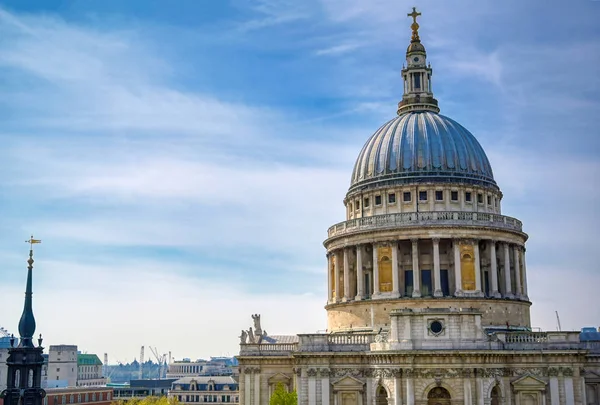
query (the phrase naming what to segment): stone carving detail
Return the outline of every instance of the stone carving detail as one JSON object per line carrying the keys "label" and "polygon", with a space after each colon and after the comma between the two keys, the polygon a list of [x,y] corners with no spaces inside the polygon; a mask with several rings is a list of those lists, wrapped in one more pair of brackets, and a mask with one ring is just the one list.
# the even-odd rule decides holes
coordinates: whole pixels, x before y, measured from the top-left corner
{"label": "stone carving detail", "polygon": [[256,335],[262,335],[262,330],[260,322],[260,314],[253,314],[252,317],[254,325],[254,329],[256,333]]}
{"label": "stone carving detail", "polygon": [[547,375],[550,377],[558,377],[559,373],[559,368],[557,367],[549,367],[547,371]]}
{"label": "stone carving detail", "polygon": [[561,367],[561,369],[563,376],[568,377],[572,377],[574,374],[573,368]]}
{"label": "stone carving detail", "polygon": [[242,331],[240,338],[240,344],[259,344],[262,342],[263,338],[267,336],[267,332],[262,330],[260,320],[260,314],[252,314],[254,329],[251,326],[248,331]]}
{"label": "stone carving detail", "polygon": [[386,333],[380,333],[376,335],[374,340],[376,344],[377,343],[384,343],[388,342],[388,334]]}
{"label": "stone carving detail", "polygon": [[478,377],[491,378],[503,377],[505,374],[505,370],[502,368],[484,368],[482,369],[477,369],[477,375]]}
{"label": "stone carving detail", "polygon": [[444,369],[438,368],[436,369],[407,369],[399,370],[404,377],[411,378],[424,378],[428,379],[431,378],[442,381],[440,380],[443,378],[472,377],[474,372],[470,369]]}
{"label": "stone carving detail", "polygon": [[254,367],[248,366],[250,367],[246,367],[243,369],[243,373],[248,374],[254,374],[252,373],[259,374],[260,372],[260,368],[258,367]]}
{"label": "stone carving detail", "polygon": [[331,375],[331,371],[329,369],[325,368],[318,370],[318,374],[322,377],[329,377]]}
{"label": "stone carving detail", "polygon": [[373,372],[373,377],[385,378],[389,378],[393,376],[393,374],[391,370],[389,369],[374,369]]}
{"label": "stone carving detail", "polygon": [[518,377],[529,374],[532,375],[539,377],[544,376],[550,372],[544,370],[540,368],[520,368],[518,369],[513,369],[512,371],[512,375],[516,377]]}
{"label": "stone carving detail", "polygon": [[402,377],[402,369],[391,369],[392,376],[398,378]]}
{"label": "stone carving detail", "polygon": [[341,368],[337,369],[333,369],[329,371],[329,375],[333,377],[340,377],[351,376],[355,378],[366,377],[367,375],[367,371],[369,371],[369,369],[352,369]]}
{"label": "stone carving detail", "polygon": [[317,375],[317,369],[311,368],[307,370],[307,376],[310,377],[316,377]]}
{"label": "stone carving detail", "polygon": [[296,376],[301,377],[302,369],[299,367],[297,367],[293,369],[293,372]]}

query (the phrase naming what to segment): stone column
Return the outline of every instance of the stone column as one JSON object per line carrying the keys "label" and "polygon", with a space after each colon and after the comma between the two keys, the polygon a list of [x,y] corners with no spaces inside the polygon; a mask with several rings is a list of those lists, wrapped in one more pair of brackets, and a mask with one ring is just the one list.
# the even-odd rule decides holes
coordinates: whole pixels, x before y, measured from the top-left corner
{"label": "stone column", "polygon": [[402,405],[402,391],[401,386],[402,382],[399,370],[396,370],[398,371],[394,373],[394,405]]}
{"label": "stone column", "polygon": [[398,258],[398,242],[393,240],[392,245],[392,281],[393,285],[392,292],[392,298],[396,298],[400,297],[399,281]]}
{"label": "stone column", "polygon": [[327,256],[327,270],[328,290],[328,303],[331,303],[334,297],[332,295],[333,286],[333,282],[331,273],[332,267],[332,253],[328,253]]}
{"label": "stone column", "polygon": [[361,300],[364,296],[364,277],[362,261],[362,245],[356,245],[356,265],[357,287],[357,294],[354,300]]}
{"label": "stone column", "polygon": [[501,297],[498,287],[497,262],[496,247],[496,240],[489,240],[490,248],[490,257],[491,271],[491,275],[492,281],[491,279],[492,294],[491,292],[492,297],[499,298]]}
{"label": "stone column", "polygon": [[505,242],[504,247],[504,265],[505,287],[505,297],[509,298],[513,298],[513,295],[511,282],[510,263],[510,259],[509,244]]}
{"label": "stone column", "polygon": [[330,392],[329,375],[329,371],[325,369],[320,371],[321,377],[321,403],[324,404],[329,404],[330,402]]}
{"label": "stone column", "polygon": [[480,260],[479,241],[475,240],[473,243],[474,253],[475,270],[476,294],[480,296],[483,296],[482,280]]}
{"label": "stone column", "polygon": [[556,376],[552,376],[549,380],[550,390],[550,404],[553,405],[560,405],[559,390],[558,378]]}
{"label": "stone column", "polygon": [[522,287],[523,291],[523,295],[525,299],[529,300],[528,294],[527,281],[526,265],[525,254],[526,250],[525,247],[522,247],[522,280],[523,282]]}
{"label": "stone column", "polygon": [[520,246],[516,245],[514,247],[514,257],[515,279],[515,285],[516,289],[515,294],[519,298],[522,294],[521,284],[520,265]]}
{"label": "stone column", "polygon": [[378,259],[378,249],[376,244],[374,243],[372,248],[373,252],[373,261],[372,265],[373,269],[373,298],[378,298],[380,294],[379,278]]}
{"label": "stone column", "polygon": [[462,289],[462,284],[461,265],[460,248],[458,239],[453,239],[454,260],[454,264],[455,286],[455,296],[463,296]]}
{"label": "stone column", "polygon": [[414,383],[412,378],[408,377],[407,379],[406,377],[406,398],[405,405],[414,405],[415,400],[414,395]]}
{"label": "stone column", "polygon": [[412,256],[413,278],[413,292],[412,297],[416,298],[421,297],[421,288],[420,283],[421,283],[419,263],[418,239],[411,239],[412,245]]}
{"label": "stone column", "polygon": [[477,397],[477,405],[484,405],[484,398],[483,379],[479,377],[477,379],[476,377]]}
{"label": "stone column", "polygon": [[344,248],[343,250],[344,282],[344,292],[342,302],[345,302],[349,300],[350,296],[350,282],[349,267],[348,248]]}
{"label": "stone column", "polygon": [[308,377],[308,405],[316,405],[317,400],[316,395],[316,370],[312,369],[309,369],[307,373]]}
{"label": "stone column", "polygon": [[442,297],[443,293],[441,287],[441,278],[440,263],[439,248],[439,244],[440,238],[433,238],[433,253],[434,275],[434,297]]}
{"label": "stone column", "polygon": [[260,399],[260,372],[257,368],[254,372],[254,405],[259,405],[261,404]]}
{"label": "stone column", "polygon": [[240,394],[243,394],[243,397],[240,402],[245,405],[251,405],[252,401],[251,392],[251,375],[249,370],[245,368],[244,373],[244,389],[240,390]]}
{"label": "stone column", "polygon": [[472,397],[471,382],[469,377],[464,377],[464,386],[463,384],[464,390],[464,405],[473,405]]}
{"label": "stone column", "polygon": [[564,385],[565,401],[566,405],[574,405],[575,403],[574,389],[573,378],[570,376],[564,376],[564,380],[563,381]]}
{"label": "stone column", "polygon": [[335,302],[340,302],[342,298],[343,294],[343,286],[340,285],[342,263],[342,259],[339,250],[336,250],[334,254],[335,254],[335,267],[334,271],[335,277]]}

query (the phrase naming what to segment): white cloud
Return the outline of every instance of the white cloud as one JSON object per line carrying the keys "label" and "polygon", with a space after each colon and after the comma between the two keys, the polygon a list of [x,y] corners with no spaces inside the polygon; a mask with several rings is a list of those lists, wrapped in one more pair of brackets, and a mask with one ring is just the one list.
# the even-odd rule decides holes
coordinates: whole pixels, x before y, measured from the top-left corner
{"label": "white cloud", "polygon": [[[176,358],[237,354],[240,330],[252,326],[250,313],[262,313],[262,328],[273,334],[310,333],[322,328],[325,323],[322,297],[306,294],[293,294],[283,285],[277,292],[267,288],[248,292],[225,273],[218,281],[176,275],[181,270],[169,262],[108,262],[96,264],[81,262],[56,262],[37,259],[34,280],[34,308],[37,324],[37,333],[43,333],[46,345],[64,343],[77,344],[80,349],[101,354],[107,351],[111,360],[130,361],[138,354],[140,345],[158,346],[161,350],[171,350]],[[9,326],[18,324],[22,306],[14,304],[22,302],[21,285],[4,285],[0,286],[0,305],[6,309],[3,322]],[[293,323],[289,322],[290,315],[299,311],[315,314],[314,317],[296,317]]]}

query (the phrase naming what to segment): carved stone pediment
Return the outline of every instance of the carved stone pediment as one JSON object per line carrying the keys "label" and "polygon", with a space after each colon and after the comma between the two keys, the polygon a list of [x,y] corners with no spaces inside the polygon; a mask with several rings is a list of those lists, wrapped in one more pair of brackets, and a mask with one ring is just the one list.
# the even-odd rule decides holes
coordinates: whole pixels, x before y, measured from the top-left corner
{"label": "carved stone pediment", "polygon": [[351,376],[347,376],[333,382],[332,384],[334,391],[359,391],[363,389],[365,383],[358,379]]}
{"label": "carved stone pediment", "polygon": [[277,383],[281,383],[285,385],[289,383],[291,379],[291,377],[281,373],[277,373],[269,378],[268,380],[269,384],[271,384],[276,385]]}
{"label": "carved stone pediment", "polygon": [[584,369],[579,373],[584,376],[586,382],[599,383],[600,383],[600,373],[596,372],[597,371]]}
{"label": "carved stone pediment", "polygon": [[519,378],[511,383],[515,391],[543,391],[546,387],[546,383],[542,380],[532,375],[528,374]]}

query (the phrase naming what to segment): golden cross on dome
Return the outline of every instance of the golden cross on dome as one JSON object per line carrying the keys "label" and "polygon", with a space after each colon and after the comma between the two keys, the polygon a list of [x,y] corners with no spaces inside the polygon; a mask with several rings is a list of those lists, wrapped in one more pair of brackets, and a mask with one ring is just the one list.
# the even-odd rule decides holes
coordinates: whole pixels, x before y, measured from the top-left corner
{"label": "golden cross on dome", "polygon": [[32,251],[33,247],[33,244],[38,244],[42,242],[42,241],[38,239],[34,239],[33,235],[31,235],[30,239],[25,241],[25,242],[30,244],[30,248]]}
{"label": "golden cross on dome", "polygon": [[413,12],[406,15],[413,18],[413,23],[417,24],[416,18],[421,15],[421,13],[416,11],[416,7],[413,7]]}
{"label": "golden cross on dome", "polygon": [[413,18],[413,22],[411,26],[412,31],[412,35],[411,42],[416,41],[420,41],[420,39],[418,33],[419,24],[417,22],[417,17],[421,15],[421,13],[416,11],[416,7],[413,7],[413,9],[412,13],[409,13],[406,15]]}

